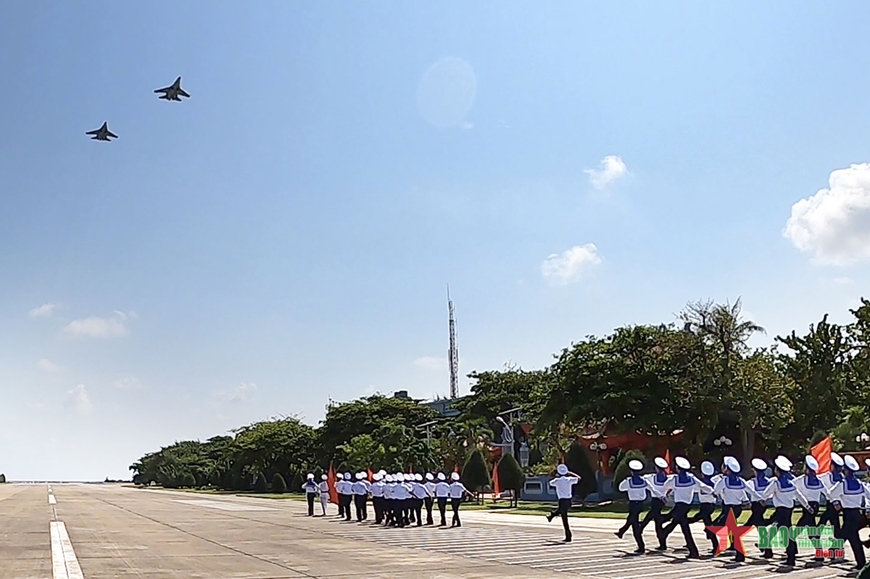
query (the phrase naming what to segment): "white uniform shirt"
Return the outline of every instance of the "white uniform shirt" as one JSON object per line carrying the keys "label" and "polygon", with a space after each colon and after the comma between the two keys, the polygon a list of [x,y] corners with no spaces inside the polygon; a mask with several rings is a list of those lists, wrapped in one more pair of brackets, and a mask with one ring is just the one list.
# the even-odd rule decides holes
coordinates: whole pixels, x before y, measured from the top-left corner
{"label": "white uniform shirt", "polygon": [[569,476],[560,476],[551,480],[549,483],[550,486],[555,487],[558,499],[571,499],[573,496],[573,485],[578,483],[580,479],[574,476]]}
{"label": "white uniform shirt", "polygon": [[[626,492],[630,501],[642,501],[646,499],[647,491],[653,496],[657,496],[658,491],[653,487],[652,487],[647,479],[643,477],[638,477],[640,482],[636,482],[630,475],[619,484],[619,491]],[[657,498],[663,498],[659,494]]]}
{"label": "white uniform shirt", "polygon": [[820,478],[816,477],[811,481],[807,475],[800,475],[792,481],[795,486],[809,502],[819,503],[823,492],[825,492],[825,488],[824,484]]}
{"label": "white uniform shirt", "polygon": [[[707,504],[713,504],[717,502],[717,494],[703,494],[699,494],[699,502]],[[723,478],[721,474],[717,474],[710,478],[709,484],[702,480],[706,484],[713,487],[715,492],[716,485],[718,484],[719,480]]]}
{"label": "white uniform shirt", "polygon": [[414,498],[421,499],[428,497],[428,493],[425,486],[418,482],[412,483],[412,493]]}
{"label": "white uniform shirt", "polygon": [[755,494],[750,493],[752,502],[760,502],[762,496],[766,489],[771,483],[772,479],[765,476],[760,479],[756,476],[746,480],[747,485]]}
{"label": "white uniform shirt", "polygon": [[652,473],[643,476],[650,484],[651,488],[655,488],[658,493],[653,495],[654,498],[659,498],[663,501],[666,494],[667,488],[667,480],[676,475],[663,475],[662,477],[658,476],[658,473]]}
{"label": "white uniform shirt", "polygon": [[339,494],[351,494],[349,488],[349,482],[342,479],[336,483],[336,489]]}
{"label": "white uniform shirt", "polygon": [[403,484],[396,484],[393,488],[392,498],[396,500],[404,500],[409,498],[408,488]]}
{"label": "white uniform shirt", "polygon": [[394,483],[386,483],[383,488],[383,498],[390,500],[394,498],[393,495]]}
{"label": "white uniform shirt", "polygon": [[797,490],[792,481],[788,481],[785,487],[779,478],[773,478],[761,497],[763,501],[773,499],[773,507],[793,508],[796,501],[800,502],[803,506],[808,507],[808,503],[805,497]]}
{"label": "white uniform shirt", "polygon": [[358,481],[354,482],[352,486],[352,494],[357,495],[366,495],[366,486],[362,481],[358,480]]}
{"label": "white uniform shirt", "polygon": [[319,491],[319,487],[317,483],[313,480],[307,480],[303,485],[303,489],[309,494],[315,494]]}
{"label": "white uniform shirt", "polygon": [[754,499],[761,497],[747,484],[745,480],[739,477],[734,477],[722,476],[715,484],[713,491],[715,495],[720,497],[725,505],[734,506],[741,505]]}
{"label": "white uniform shirt", "polygon": [[373,497],[384,497],[384,491],[385,483],[381,481],[377,481],[371,485],[371,492]]}
{"label": "white uniform shirt", "polygon": [[690,473],[686,473],[687,475],[685,481],[681,481],[678,475],[672,476],[665,485],[667,490],[673,493],[675,503],[691,504],[695,493],[699,494],[704,493],[708,494],[713,492],[713,488],[703,483]]}
{"label": "white uniform shirt", "polygon": [[436,496],[436,488],[437,486],[435,482],[429,481],[430,482],[426,482],[424,486],[425,486],[430,497],[432,497]]}
{"label": "white uniform shirt", "polygon": [[828,472],[817,476],[825,487],[823,492],[828,499],[831,500],[831,491],[837,482],[841,481],[844,477],[841,471],[835,474],[832,470]]}
{"label": "white uniform shirt", "polygon": [[459,481],[455,481],[450,484],[449,489],[450,498],[462,498],[467,491],[466,487]]}
{"label": "white uniform shirt", "polygon": [[830,491],[830,497],[832,501],[838,501],[844,509],[848,509],[861,508],[863,503],[870,507],[870,488],[856,479],[852,479],[858,484],[851,488],[847,487],[848,480],[845,479],[834,484]]}
{"label": "white uniform shirt", "polygon": [[443,481],[439,481],[435,486],[435,493],[436,497],[444,498],[449,497],[450,493],[450,485]]}
{"label": "white uniform shirt", "polygon": [[329,490],[329,486],[328,481],[321,481],[319,484],[319,489],[321,493],[322,494],[327,493],[328,495]]}

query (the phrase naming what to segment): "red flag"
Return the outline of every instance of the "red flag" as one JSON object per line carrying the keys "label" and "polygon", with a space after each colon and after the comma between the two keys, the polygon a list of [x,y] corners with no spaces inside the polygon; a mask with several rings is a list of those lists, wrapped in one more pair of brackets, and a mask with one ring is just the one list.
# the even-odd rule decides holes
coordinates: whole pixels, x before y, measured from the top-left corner
{"label": "red flag", "polygon": [[821,441],[811,448],[811,455],[819,462],[819,468],[816,474],[821,474],[829,472],[831,468],[832,441],[830,437],[826,437]]}
{"label": "red flag", "polygon": [[671,474],[671,459],[669,449],[666,449],[665,455],[664,458],[665,460],[668,464],[667,468],[665,469],[665,473],[669,475]]}
{"label": "red flag", "polygon": [[371,482],[373,482],[373,473],[371,469],[369,468],[367,471],[368,480]]}
{"label": "red flag", "polygon": [[500,495],[501,491],[499,478],[498,467],[498,463],[494,467],[492,477],[493,491],[496,496]]}
{"label": "red flag", "polygon": [[458,464],[455,464],[454,467],[454,472],[459,473],[460,473],[460,469]]}
{"label": "red flag", "polygon": [[327,481],[329,489],[329,501],[334,504],[339,504],[337,489],[336,488],[336,474],[334,468],[332,464],[330,464],[327,477]]}

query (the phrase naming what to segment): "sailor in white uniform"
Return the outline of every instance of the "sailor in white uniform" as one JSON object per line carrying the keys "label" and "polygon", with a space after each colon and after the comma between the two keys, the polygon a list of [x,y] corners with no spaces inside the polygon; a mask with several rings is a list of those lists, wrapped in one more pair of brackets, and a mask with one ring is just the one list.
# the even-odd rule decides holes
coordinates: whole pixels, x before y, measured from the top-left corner
{"label": "sailor in white uniform", "polygon": [[303,489],[305,490],[308,509],[308,516],[314,516],[314,506],[315,500],[319,492],[319,485],[315,482],[313,473],[307,473],[306,481],[303,485]]}
{"label": "sailor in white uniform", "polygon": [[[753,492],[750,494],[752,498],[750,505],[751,513],[749,518],[746,523],[746,526],[765,527],[771,523],[772,519],[768,519],[765,515],[768,506],[768,502],[760,499],[766,489],[771,483],[772,479],[767,476],[768,465],[762,458],[754,458],[751,462],[755,475],[751,479],[747,479],[746,483]],[[762,552],[767,556],[767,551]],[[769,555],[772,556],[772,550]]]}
{"label": "sailor in white uniform", "polygon": [[431,473],[427,473],[425,476],[426,481],[425,485],[428,495],[424,500],[427,513],[427,518],[426,525],[433,526],[433,518],[432,514],[436,485],[434,481],[435,476]]}
{"label": "sailor in white uniform", "polygon": [[[784,527],[788,528],[792,526],[792,515],[795,503],[798,502],[808,510],[812,510],[807,500],[794,485],[794,478],[790,471],[793,465],[790,460],[783,456],[779,456],[774,462],[775,468],[775,477],[761,496],[762,500],[772,500],[775,510],[773,521],[778,527]],[[785,565],[793,568],[796,562],[797,543],[789,536]],[[765,558],[771,558],[772,552],[766,549]]]}
{"label": "sailor in white uniform", "polygon": [[[689,524],[693,524],[700,521],[707,527],[713,525],[713,519],[712,515],[715,510],[717,502],[717,496],[714,494],[699,494],[699,509],[698,513],[689,518]],[[715,474],[715,468],[712,462],[708,461],[703,461],[700,466],[702,475],[700,478],[701,482],[715,489],[717,482],[722,478],[722,474]],[[717,550],[718,542],[716,535],[705,529],[705,535],[711,540],[713,551]]]}
{"label": "sailor in white uniform", "polygon": [[[818,461],[812,456],[809,455],[805,457],[805,473],[796,477],[793,482],[797,490],[807,499],[810,509],[803,508],[799,519],[796,526],[801,527],[816,527],[816,520],[815,513],[819,512],[821,497],[825,489],[824,485],[816,473],[819,468]],[[816,557],[817,562],[824,559]],[[809,538],[818,538],[817,535]]]}
{"label": "sailor in white uniform", "polygon": [[451,527],[461,527],[459,512],[462,501],[465,496],[470,494],[469,492],[460,481],[460,474],[455,472],[451,476],[452,481],[449,488],[449,494],[451,502],[451,507],[453,514],[451,525]]}
{"label": "sailor in white uniform", "polygon": [[407,523],[405,516],[406,503],[409,497],[408,489],[404,482],[404,477],[400,472],[393,475],[395,482],[392,491],[393,503],[393,512],[394,524],[402,529]]}
{"label": "sailor in white uniform", "polygon": [[557,472],[558,476],[550,481],[549,485],[555,488],[557,493],[558,505],[556,509],[547,515],[548,523],[557,516],[561,517],[565,533],[565,537],[564,542],[572,542],[572,535],[568,520],[568,514],[573,501],[573,493],[574,487],[580,480],[580,476],[570,471],[564,463],[557,466]]}
{"label": "sailor in white uniform", "polygon": [[[723,500],[721,515],[714,522],[714,526],[725,526],[730,512],[736,521],[742,513],[743,505],[749,503],[752,499],[761,499],[740,475],[741,467],[736,458],[728,456],[723,459],[723,475],[716,483],[714,487],[714,494]],[[735,551],[735,562],[745,562],[745,555],[735,549],[733,543],[729,546]],[[713,537],[714,551],[718,549],[718,538]]]}
{"label": "sailor in white uniform", "polygon": [[376,472],[373,476],[374,481],[371,486],[372,504],[375,518],[374,520],[375,524],[381,524],[383,521],[383,504],[384,488],[385,484],[381,472]]}
{"label": "sailor in white uniform", "polygon": [[319,483],[320,497],[322,512],[322,516],[327,516],[327,508],[330,497],[328,478],[326,474],[322,474],[321,477],[321,482]]}
{"label": "sailor in white uniform", "polygon": [[834,502],[836,508],[838,504],[843,514],[842,536],[848,542],[853,552],[858,570],[863,569],[866,564],[864,548],[858,533],[863,524],[864,515],[861,508],[870,508],[870,489],[859,480],[856,475],[860,468],[856,459],[849,454],[844,459],[844,474],[843,479],[835,484],[830,491],[830,496]]}
{"label": "sailor in white uniform", "polygon": [[640,514],[643,510],[647,493],[654,497],[663,498],[653,486],[639,473],[643,468],[643,463],[638,460],[630,460],[628,466],[631,472],[630,476],[621,481],[618,488],[622,492],[627,493],[629,501],[629,511],[625,522],[631,529],[637,545],[636,554],[644,554],[645,546],[640,525]]}
{"label": "sailor in white uniform", "polygon": [[[840,516],[840,511],[835,508],[834,503],[828,491],[837,483],[843,480],[843,475],[844,459],[838,454],[832,451],[831,456],[831,470],[818,476],[825,488],[824,495],[826,499],[826,506],[824,511],[818,520],[818,526],[829,524],[833,527],[833,535],[835,539],[843,540]],[[831,561],[838,561],[837,557],[833,556]]]}
{"label": "sailor in white uniform", "polygon": [[351,504],[353,501],[354,496],[353,491],[353,478],[349,472],[345,472],[343,478],[342,495],[340,495],[340,499],[345,505],[344,509],[345,521],[351,521]]}
{"label": "sailor in white uniform", "polygon": [[[677,468],[677,474],[669,479],[666,485],[666,490],[673,493],[675,505],[672,514],[673,521],[667,526],[671,529],[676,526],[681,527],[688,551],[688,558],[700,558],[699,552],[692,536],[688,521],[688,513],[694,498],[695,493],[704,493],[709,494],[713,492],[713,488],[699,481],[690,471],[691,465],[685,457],[677,457],[675,460]],[[670,531],[667,527],[663,532],[663,541],[665,548],[667,535]]]}
{"label": "sailor in white uniform", "polygon": [[394,511],[394,506],[395,502],[393,494],[395,483],[394,478],[392,474],[388,474],[384,476],[385,484],[383,491],[383,522],[385,526],[395,526]]}
{"label": "sailor in white uniform", "polygon": [[411,491],[413,499],[413,509],[417,527],[422,526],[422,511],[425,499],[429,498],[428,491],[423,483],[423,476],[418,473],[414,475],[411,485],[412,489]]}
{"label": "sailor in white uniform", "polygon": [[[658,492],[655,496],[651,497],[650,508],[641,522],[641,532],[650,522],[654,522],[655,531],[658,542],[657,550],[666,550],[666,545],[664,539],[663,530],[664,524],[671,519],[671,513],[664,514],[662,511],[665,506],[666,489],[668,480],[675,475],[670,475],[666,474],[666,470],[669,466],[667,461],[661,457],[655,457],[654,462],[656,472],[654,473],[645,475],[645,477]],[[624,533],[627,527],[623,526],[620,533]],[[657,498],[659,494],[663,498]]]}
{"label": "sailor in white uniform", "polygon": [[450,489],[449,485],[446,481],[446,477],[444,473],[440,472],[436,475],[438,481],[435,486],[435,495],[440,515],[440,522],[439,526],[443,527],[446,526],[446,507],[450,494]]}

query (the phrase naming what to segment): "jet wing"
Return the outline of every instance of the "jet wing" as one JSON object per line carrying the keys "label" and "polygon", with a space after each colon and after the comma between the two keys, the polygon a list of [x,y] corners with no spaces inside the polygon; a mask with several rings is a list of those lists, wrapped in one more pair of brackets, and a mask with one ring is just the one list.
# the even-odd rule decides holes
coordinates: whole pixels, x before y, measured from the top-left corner
{"label": "jet wing", "polygon": [[189,97],[191,96],[187,92],[180,88],[178,90],[178,94],[182,96],[190,98]]}
{"label": "jet wing", "polygon": [[168,93],[173,87],[169,86],[171,87],[167,87],[154,90],[154,93],[159,93],[163,92],[164,93]]}
{"label": "jet wing", "polygon": [[100,131],[100,129],[95,130],[89,131],[84,134],[88,135],[98,135]]}
{"label": "jet wing", "polygon": [[109,137],[116,138],[118,138],[118,136],[110,131],[106,131],[106,135]]}

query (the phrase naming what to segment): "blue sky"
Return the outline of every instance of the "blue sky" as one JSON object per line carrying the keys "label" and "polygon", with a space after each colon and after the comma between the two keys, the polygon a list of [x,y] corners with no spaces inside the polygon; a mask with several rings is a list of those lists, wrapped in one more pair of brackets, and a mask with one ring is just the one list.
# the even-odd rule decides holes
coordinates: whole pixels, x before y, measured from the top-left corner
{"label": "blue sky", "polygon": [[[461,371],[496,369],[508,362],[539,368],[571,341],[624,324],[669,322],[690,299],[743,300],[748,315],[769,330],[756,344],[818,320],[825,312],[844,322],[870,279],[870,89],[867,3],[810,4],[737,2],[714,6],[695,3],[472,3],[212,2],[150,3],[7,3],[0,7],[0,108],[0,471],[15,479],[92,479],[127,476],[127,466],[143,453],[180,439],[206,438],[250,421],[294,413],[316,425],[327,402],[404,388],[420,398],[448,391],[445,285],[449,282],[457,310]],[[152,91],[180,76],[193,98],[181,103],[160,102]],[[105,122],[121,138],[111,143],[91,142],[83,133]]]}

